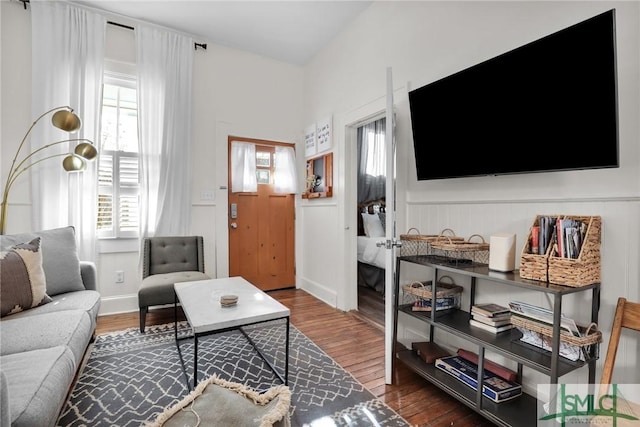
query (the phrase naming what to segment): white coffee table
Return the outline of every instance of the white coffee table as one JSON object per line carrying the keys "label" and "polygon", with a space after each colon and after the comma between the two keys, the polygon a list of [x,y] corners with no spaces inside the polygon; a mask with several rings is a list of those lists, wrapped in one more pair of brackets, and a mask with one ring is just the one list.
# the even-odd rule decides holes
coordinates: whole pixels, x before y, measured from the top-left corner
{"label": "white coffee table", "polygon": [[[197,383],[198,339],[202,336],[233,330],[240,330],[253,346],[262,358],[284,384],[288,385],[290,310],[270,296],[253,285],[242,277],[231,277],[197,281],[174,283],[176,298],[176,314],[178,301],[180,303],[190,326],[193,330],[194,348],[194,370],[193,383],[194,389]],[[249,336],[243,331],[241,327],[281,319],[286,319],[285,363],[284,377],[264,355]],[[229,294],[238,295],[237,305],[230,307],[222,307],[220,303],[220,297]],[[178,338],[176,321],[175,332],[176,343],[182,362],[179,340],[192,338]]]}

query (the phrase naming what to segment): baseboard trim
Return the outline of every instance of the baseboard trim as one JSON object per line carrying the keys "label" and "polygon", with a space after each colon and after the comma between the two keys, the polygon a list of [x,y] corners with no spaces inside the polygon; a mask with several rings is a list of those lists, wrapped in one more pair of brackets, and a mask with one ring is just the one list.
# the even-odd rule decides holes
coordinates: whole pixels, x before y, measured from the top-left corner
{"label": "baseboard trim", "polygon": [[102,297],[98,316],[135,312],[139,311],[138,298],[137,293],[132,295],[123,295],[111,297]]}
{"label": "baseboard trim", "polygon": [[302,278],[298,278],[299,288],[304,290],[332,307],[337,307],[337,294],[335,290],[332,290],[325,287],[316,282],[312,281]]}

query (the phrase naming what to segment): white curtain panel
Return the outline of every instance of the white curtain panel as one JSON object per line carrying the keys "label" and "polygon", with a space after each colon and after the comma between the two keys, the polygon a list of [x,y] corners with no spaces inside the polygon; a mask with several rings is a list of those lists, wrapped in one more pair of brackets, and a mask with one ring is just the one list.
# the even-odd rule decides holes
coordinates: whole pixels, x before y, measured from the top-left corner
{"label": "white curtain panel", "polygon": [[257,192],[256,162],[255,145],[251,143],[247,143],[238,141],[231,141],[231,165],[232,187],[232,192]]}
{"label": "white curtain panel", "polygon": [[[51,125],[50,116],[42,120],[33,130],[31,136],[31,151],[53,142],[74,138],[87,138],[95,143],[100,138],[100,113],[105,43],[106,20],[103,16],[68,4],[64,2],[31,0],[32,36],[32,114],[35,119],[46,111],[59,106],[71,106],[82,120],[82,126],[79,132],[71,134],[62,131]],[[68,142],[43,150],[42,157],[60,153],[59,159],[43,161],[31,169],[32,197],[32,224],[34,231],[70,225],[75,227],[80,259],[96,260],[97,162],[88,162],[86,170],[80,173],[66,173],[61,165],[64,154],[73,152],[76,142]]]}
{"label": "white curtain panel", "polygon": [[138,25],[136,29],[137,56],[140,160],[141,186],[141,237],[160,235],[185,235],[190,232],[191,218],[191,167],[192,85],[194,40],[189,37],[150,26]]}
{"label": "white curtain panel", "polygon": [[297,192],[297,177],[295,153],[293,147],[277,146],[275,148],[274,169],[274,192],[284,194]]}

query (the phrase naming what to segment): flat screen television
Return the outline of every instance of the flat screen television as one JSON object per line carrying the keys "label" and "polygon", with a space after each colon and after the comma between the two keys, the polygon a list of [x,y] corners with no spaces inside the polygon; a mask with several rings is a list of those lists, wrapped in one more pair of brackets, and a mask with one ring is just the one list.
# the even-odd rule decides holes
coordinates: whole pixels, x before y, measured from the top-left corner
{"label": "flat screen television", "polygon": [[619,167],[615,23],[615,8],[596,16],[409,92],[409,99],[415,158],[418,181],[460,177]]}

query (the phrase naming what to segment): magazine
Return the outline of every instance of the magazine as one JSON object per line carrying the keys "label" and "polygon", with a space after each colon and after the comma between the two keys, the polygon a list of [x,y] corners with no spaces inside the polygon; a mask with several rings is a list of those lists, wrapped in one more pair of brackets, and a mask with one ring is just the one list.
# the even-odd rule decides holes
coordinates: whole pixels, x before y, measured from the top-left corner
{"label": "magazine", "polygon": [[[553,311],[545,308],[518,301],[511,301],[509,305],[512,313],[518,315],[545,323],[549,325],[553,325]],[[561,328],[568,332],[573,336],[578,337],[582,336],[574,320],[565,316],[564,314],[561,314]]]}

